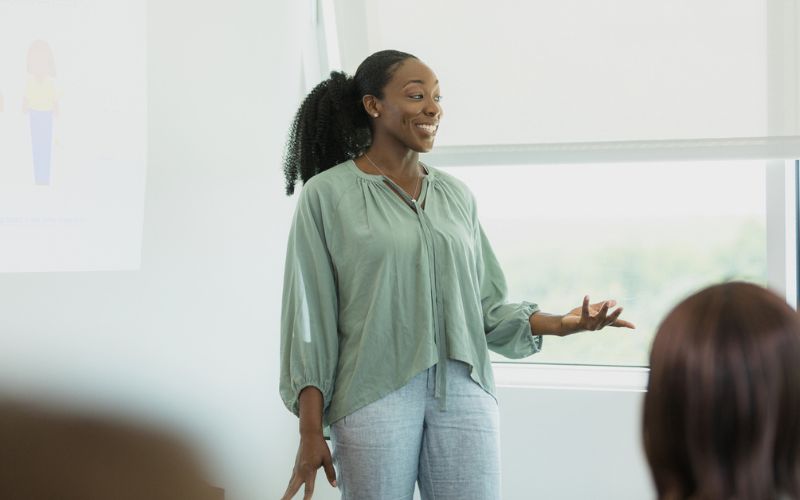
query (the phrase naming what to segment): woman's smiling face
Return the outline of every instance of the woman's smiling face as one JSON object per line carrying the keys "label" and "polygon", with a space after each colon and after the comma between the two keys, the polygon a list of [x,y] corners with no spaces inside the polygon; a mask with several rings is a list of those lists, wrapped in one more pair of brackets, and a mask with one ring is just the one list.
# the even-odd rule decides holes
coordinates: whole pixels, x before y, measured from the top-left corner
{"label": "woman's smiling face", "polygon": [[[366,100],[367,111],[373,115],[373,125],[375,134],[386,134],[415,152],[426,152],[432,149],[442,114],[440,90],[437,77],[430,68],[417,59],[409,58],[396,67],[390,80],[383,89],[383,98],[375,98],[370,107]],[[380,115],[374,118],[376,112]]]}

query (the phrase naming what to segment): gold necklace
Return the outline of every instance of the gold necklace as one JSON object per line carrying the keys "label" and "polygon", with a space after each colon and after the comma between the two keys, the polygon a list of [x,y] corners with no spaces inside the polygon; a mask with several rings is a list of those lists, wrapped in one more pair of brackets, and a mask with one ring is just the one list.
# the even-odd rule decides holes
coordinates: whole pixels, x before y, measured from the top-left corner
{"label": "gold necklace", "polygon": [[[394,182],[399,188],[399,184],[394,179],[383,172],[371,159],[365,152],[364,155],[367,159],[383,176],[388,178]],[[411,196],[412,202],[416,202],[418,197],[421,192],[417,192],[420,190],[420,181],[422,176],[418,175],[417,180],[416,186],[414,192]]]}

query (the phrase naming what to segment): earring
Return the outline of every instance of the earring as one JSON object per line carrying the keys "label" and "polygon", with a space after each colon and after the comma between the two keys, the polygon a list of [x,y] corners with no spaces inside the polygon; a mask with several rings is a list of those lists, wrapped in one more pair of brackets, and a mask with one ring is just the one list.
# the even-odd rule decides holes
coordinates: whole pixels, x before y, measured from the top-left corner
{"label": "earring", "polygon": [[379,117],[379,113],[374,113],[374,115],[372,115],[376,118]]}

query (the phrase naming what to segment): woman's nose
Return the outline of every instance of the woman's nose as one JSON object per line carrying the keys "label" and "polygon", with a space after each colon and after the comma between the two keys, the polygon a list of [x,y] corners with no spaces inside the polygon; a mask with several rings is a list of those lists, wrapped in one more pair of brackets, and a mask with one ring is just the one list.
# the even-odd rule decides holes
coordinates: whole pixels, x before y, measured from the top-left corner
{"label": "woman's nose", "polygon": [[432,117],[437,116],[441,114],[442,110],[441,106],[437,102],[432,99],[429,99],[426,106],[424,110],[425,114]]}

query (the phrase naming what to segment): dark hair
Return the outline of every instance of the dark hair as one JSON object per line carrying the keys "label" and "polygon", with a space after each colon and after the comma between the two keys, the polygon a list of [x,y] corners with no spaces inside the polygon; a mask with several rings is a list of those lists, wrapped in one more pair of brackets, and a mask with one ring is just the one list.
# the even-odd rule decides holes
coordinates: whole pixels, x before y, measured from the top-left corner
{"label": "dark hair", "polygon": [[218,500],[224,498],[224,492],[208,483],[205,470],[193,450],[178,438],[154,428],[108,416],[80,413],[73,410],[11,401],[0,397],[0,498],[37,500],[54,499],[108,500],[173,500],[177,499]]}
{"label": "dark hair", "polygon": [[291,195],[299,177],[305,183],[314,175],[346,160],[356,157],[370,146],[372,138],[370,120],[362,104],[362,97],[369,94],[383,99],[383,90],[399,65],[408,58],[417,58],[410,54],[393,50],[384,50],[372,54],[363,61],[352,78],[341,72],[332,72],[330,78],[317,85],[303,101],[291,126],[284,156],[283,165],[286,181],[286,194]]}
{"label": "dark hair", "polygon": [[775,499],[781,494],[793,499],[800,498],[799,456],[800,452],[800,319],[781,297],[755,285],[735,282],[709,287],[693,295],[675,307],[661,323],[650,353],[650,378],[644,402],[643,429],[644,444],[659,499],[681,499],[712,500],[729,499],[748,500]]}

